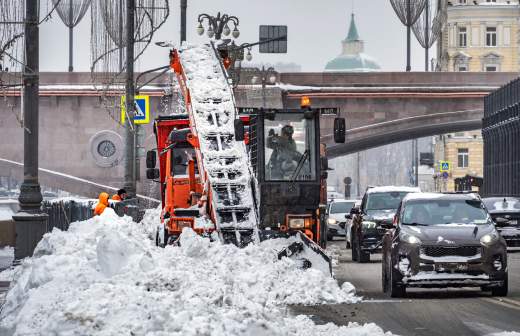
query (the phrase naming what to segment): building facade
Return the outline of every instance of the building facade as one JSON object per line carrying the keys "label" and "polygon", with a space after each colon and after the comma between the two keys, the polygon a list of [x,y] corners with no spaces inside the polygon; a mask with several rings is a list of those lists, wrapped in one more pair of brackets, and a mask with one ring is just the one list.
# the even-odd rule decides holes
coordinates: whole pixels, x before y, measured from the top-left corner
{"label": "building facade", "polygon": [[444,71],[484,71],[513,72],[520,71],[520,54],[519,33],[520,5],[518,0],[439,0],[439,6],[443,7],[447,14],[447,21],[443,29],[437,45],[437,70]]}
{"label": "building facade", "polygon": [[[455,181],[464,177],[469,176],[477,179],[483,177],[483,141],[481,131],[466,132],[454,133],[435,137],[435,157],[436,161],[435,168],[435,190],[441,192],[452,192],[457,190]],[[445,172],[441,172],[441,162],[449,162],[449,171]]]}

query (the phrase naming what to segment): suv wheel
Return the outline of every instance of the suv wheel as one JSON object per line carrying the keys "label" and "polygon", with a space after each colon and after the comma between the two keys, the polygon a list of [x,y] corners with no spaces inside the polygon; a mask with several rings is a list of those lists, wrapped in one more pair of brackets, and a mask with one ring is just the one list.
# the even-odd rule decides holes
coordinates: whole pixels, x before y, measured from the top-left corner
{"label": "suv wheel", "polygon": [[357,247],[357,240],[355,237],[354,233],[352,231],[351,240],[352,238],[352,242],[351,246],[352,248],[351,252],[352,256],[352,260],[356,262],[358,261],[358,257],[357,252],[358,252]]}
{"label": "suv wheel", "polygon": [[358,260],[361,263],[366,263],[370,262],[370,254],[368,251],[364,251],[361,246],[361,240],[358,235],[357,242],[357,244],[356,244]]}
{"label": "suv wheel", "polygon": [[400,298],[405,296],[406,292],[406,286],[401,284],[398,284],[395,275],[396,270],[393,269],[393,263],[390,256],[390,261],[388,266],[388,270],[387,274],[388,282],[387,286],[388,286],[387,290],[392,298]]}
{"label": "suv wheel", "polygon": [[497,287],[493,287],[491,288],[491,292],[492,296],[500,296],[502,297],[507,296],[508,292],[508,277],[507,273],[506,273],[504,282],[502,286]]}
{"label": "suv wheel", "polygon": [[387,293],[388,291],[388,270],[387,272],[388,266],[387,258],[384,253],[383,255],[382,262],[382,268],[381,266],[382,272],[382,287],[383,293]]}

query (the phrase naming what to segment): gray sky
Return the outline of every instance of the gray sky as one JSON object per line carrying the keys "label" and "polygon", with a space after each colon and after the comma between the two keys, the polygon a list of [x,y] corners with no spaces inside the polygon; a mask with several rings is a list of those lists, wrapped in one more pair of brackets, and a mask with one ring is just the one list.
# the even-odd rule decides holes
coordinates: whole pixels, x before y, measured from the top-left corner
{"label": "gray sky", "polygon": [[[288,53],[271,55],[259,54],[257,47],[253,51],[253,63],[266,62],[294,62],[301,65],[303,71],[322,71],[326,63],[341,52],[341,40],[346,37],[353,5],[351,0],[225,0],[188,0],[187,39],[192,42],[203,42],[208,40],[206,36],[201,37],[196,34],[197,23],[196,19],[199,13],[215,14],[219,11],[239,17],[241,34],[237,43],[258,41],[258,25],[265,24],[288,25]],[[357,0],[354,4],[354,11],[360,37],[365,40],[366,52],[377,60],[384,71],[402,71],[405,67],[406,39],[406,30],[394,13],[389,0]],[[41,58],[40,71],[67,71],[68,63],[68,31],[55,14],[53,20],[41,26],[40,33]],[[90,71],[90,14],[87,14],[75,31],[75,71]],[[167,21],[154,37],[155,41],[173,40],[179,42],[179,0],[170,0],[171,13]],[[143,70],[168,64],[167,49],[151,46],[140,59],[136,70]],[[424,51],[412,35],[412,69],[418,71],[424,70]]]}

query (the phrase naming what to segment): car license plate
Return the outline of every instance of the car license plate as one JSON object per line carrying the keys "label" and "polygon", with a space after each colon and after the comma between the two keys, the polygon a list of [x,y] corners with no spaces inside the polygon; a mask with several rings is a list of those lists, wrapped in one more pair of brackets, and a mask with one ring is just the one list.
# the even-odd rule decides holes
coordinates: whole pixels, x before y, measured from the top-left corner
{"label": "car license plate", "polygon": [[512,225],[517,225],[518,224],[518,220],[509,220],[509,224]]}
{"label": "car license plate", "polygon": [[463,272],[468,270],[468,268],[467,264],[457,263],[436,263],[435,266],[435,270],[439,272],[454,271],[459,271]]}

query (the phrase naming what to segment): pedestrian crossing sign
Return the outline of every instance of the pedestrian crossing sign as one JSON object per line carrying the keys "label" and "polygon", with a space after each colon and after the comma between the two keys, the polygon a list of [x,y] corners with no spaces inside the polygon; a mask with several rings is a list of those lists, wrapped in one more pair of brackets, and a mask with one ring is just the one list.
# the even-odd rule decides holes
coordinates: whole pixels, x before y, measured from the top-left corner
{"label": "pedestrian crossing sign", "polygon": [[440,161],[440,172],[449,172],[451,169],[451,165],[449,161]]}
{"label": "pedestrian crossing sign", "polygon": [[[150,109],[149,96],[139,95],[134,97],[135,109],[134,120],[134,124],[148,124],[150,121]],[[121,98],[121,123],[124,124],[126,120],[127,115],[125,105],[126,100],[126,96],[124,94]]]}

